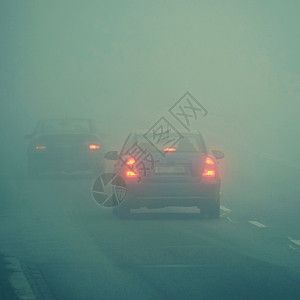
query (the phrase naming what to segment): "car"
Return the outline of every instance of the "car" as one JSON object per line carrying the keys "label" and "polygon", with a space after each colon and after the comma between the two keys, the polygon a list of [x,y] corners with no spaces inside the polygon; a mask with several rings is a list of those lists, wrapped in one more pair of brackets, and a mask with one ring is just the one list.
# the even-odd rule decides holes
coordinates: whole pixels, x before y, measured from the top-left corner
{"label": "car", "polygon": [[104,146],[104,137],[101,137],[101,133],[97,132],[94,122],[87,119],[48,119],[39,121],[32,134],[26,135],[25,138],[28,139],[27,156],[27,167],[29,176],[34,178],[38,177],[42,174],[55,172],[71,174],[86,172],[89,174],[94,174],[104,169],[104,155],[105,151]]}
{"label": "car", "polygon": [[105,154],[106,159],[118,161],[116,162],[113,172],[123,178],[126,184],[127,191],[126,198],[118,205],[114,208],[114,212],[121,217],[125,217],[130,215],[130,210],[143,207],[150,208],[162,208],[170,206],[181,207],[196,207],[200,208],[199,216],[205,216],[209,218],[218,218],[220,213],[220,188],[221,180],[219,168],[217,160],[224,157],[224,153],[217,150],[209,151],[206,147],[201,132],[181,133],[181,139],[172,144],[172,146],[163,146],[159,148],[156,144],[146,139],[142,133],[130,133],[120,153],[116,151],[110,151]]}

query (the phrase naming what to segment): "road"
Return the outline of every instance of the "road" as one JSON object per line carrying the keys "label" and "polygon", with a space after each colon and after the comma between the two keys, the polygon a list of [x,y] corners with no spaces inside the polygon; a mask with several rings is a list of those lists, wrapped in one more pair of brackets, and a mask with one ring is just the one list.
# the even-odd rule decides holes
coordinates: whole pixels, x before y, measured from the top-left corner
{"label": "road", "polygon": [[232,188],[222,192],[222,214],[219,220],[197,219],[197,208],[183,209],[175,208],[168,210],[147,214],[145,210],[135,211],[132,219],[120,220],[107,209],[97,206],[90,193],[91,179],[85,178],[47,178],[36,180],[25,178],[11,180],[12,191],[0,210],[0,232],[1,240],[0,251],[6,255],[17,257],[24,267],[25,273],[35,292],[38,299],[288,299],[298,299],[300,294],[300,239],[299,202],[297,198],[287,202],[268,198],[268,192],[259,196],[254,192],[237,193],[235,197]]}

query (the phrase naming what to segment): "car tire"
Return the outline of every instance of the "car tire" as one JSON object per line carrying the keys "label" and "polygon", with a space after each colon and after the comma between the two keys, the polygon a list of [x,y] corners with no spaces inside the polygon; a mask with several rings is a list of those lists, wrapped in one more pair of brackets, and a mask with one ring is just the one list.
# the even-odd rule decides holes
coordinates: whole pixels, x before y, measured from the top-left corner
{"label": "car tire", "polygon": [[220,216],[220,197],[216,198],[218,199],[213,199],[200,208],[200,216],[202,217],[206,217],[210,219],[218,219]]}

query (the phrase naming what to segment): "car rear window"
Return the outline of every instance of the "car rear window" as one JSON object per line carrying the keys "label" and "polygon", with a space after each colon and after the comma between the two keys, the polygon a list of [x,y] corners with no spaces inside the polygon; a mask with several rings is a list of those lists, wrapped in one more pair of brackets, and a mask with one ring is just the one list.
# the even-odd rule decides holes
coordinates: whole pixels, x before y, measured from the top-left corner
{"label": "car rear window", "polygon": [[[205,152],[205,148],[204,144],[199,136],[195,134],[195,135],[189,134],[191,135],[183,135],[183,138],[178,141],[175,145],[172,144],[172,147],[176,149],[177,152]],[[144,149],[146,149],[151,152],[155,151],[155,148],[148,142],[147,142],[143,136],[138,136],[137,138],[139,146]],[[170,147],[171,145],[166,145],[165,149],[166,148]],[[159,150],[163,151],[163,148]]]}
{"label": "car rear window", "polygon": [[48,121],[44,121],[41,130],[44,133],[89,133],[90,131],[90,125],[89,121],[85,120],[46,120]]}

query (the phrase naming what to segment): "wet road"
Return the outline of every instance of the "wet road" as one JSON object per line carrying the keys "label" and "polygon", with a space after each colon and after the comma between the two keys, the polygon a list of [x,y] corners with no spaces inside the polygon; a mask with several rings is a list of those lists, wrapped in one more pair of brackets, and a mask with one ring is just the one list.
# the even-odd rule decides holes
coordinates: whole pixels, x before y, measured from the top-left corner
{"label": "wet road", "polygon": [[296,199],[286,206],[275,205],[274,200],[263,197],[256,199],[249,193],[242,199],[223,192],[222,215],[219,220],[197,219],[197,209],[172,209],[149,214],[142,214],[145,210],[136,211],[132,218],[127,220],[120,220],[107,209],[98,207],[90,195],[91,179],[48,178],[40,180],[20,179],[11,181],[12,191],[9,201],[3,204],[0,213],[0,232],[1,240],[0,251],[7,255],[16,256],[24,266],[28,278],[40,299],[112,299],[236,299],[298,299],[300,294],[300,239],[298,210],[299,204],[295,207]]}

